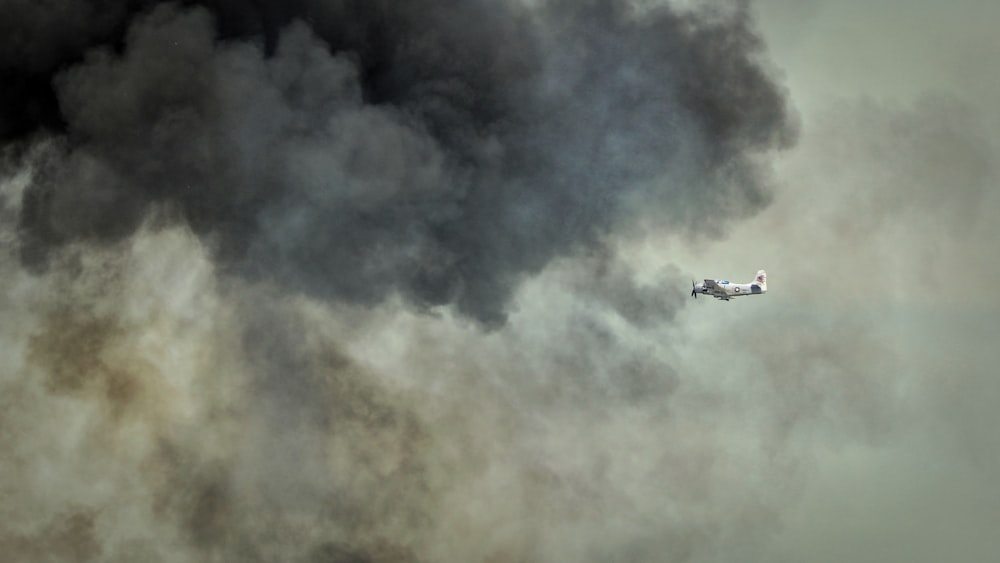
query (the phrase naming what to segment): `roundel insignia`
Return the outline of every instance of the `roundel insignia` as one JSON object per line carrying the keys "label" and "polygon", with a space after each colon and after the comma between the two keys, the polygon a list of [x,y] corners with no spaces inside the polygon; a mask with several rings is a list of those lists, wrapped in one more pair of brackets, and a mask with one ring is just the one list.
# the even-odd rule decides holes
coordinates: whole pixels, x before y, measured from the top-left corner
{"label": "roundel insignia", "polygon": [[739,288],[738,286],[734,288],[736,293],[739,293],[740,291],[740,286]]}

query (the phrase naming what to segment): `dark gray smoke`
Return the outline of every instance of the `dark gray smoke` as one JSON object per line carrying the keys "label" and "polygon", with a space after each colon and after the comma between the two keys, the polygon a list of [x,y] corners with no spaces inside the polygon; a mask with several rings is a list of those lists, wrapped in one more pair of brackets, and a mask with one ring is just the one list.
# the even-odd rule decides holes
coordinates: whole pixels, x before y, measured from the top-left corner
{"label": "dark gray smoke", "polygon": [[709,233],[768,202],[763,153],[791,143],[793,132],[782,93],[768,76],[746,10],[685,12],[615,0],[528,2],[470,0],[107,2],[6,3],[15,33],[0,38],[0,71],[20,87],[3,95],[0,194],[0,272],[6,287],[0,301],[0,482],[4,491],[0,553],[22,561],[293,561],[297,562],[698,560],[735,528],[738,543],[773,521],[765,504],[744,501],[745,490],[775,489],[766,478],[782,456],[727,458],[735,439],[717,429],[725,412],[703,408],[717,397],[679,371],[665,342],[687,296],[678,271],[665,266],[655,279],[640,277],[650,268],[625,251],[629,237],[648,227],[660,234],[705,227]]}
{"label": "dark gray smoke", "polygon": [[513,287],[557,256],[598,244],[601,236],[634,217],[637,209],[661,213],[680,224],[744,213],[768,200],[752,155],[788,143],[791,133],[782,95],[756,61],[760,48],[744,13],[706,18],[661,8],[639,17],[623,1],[549,2],[532,9],[508,3],[451,0],[447,2],[307,2],[261,9],[253,25],[242,25],[233,8],[219,5],[215,20],[209,11],[162,5],[133,19],[119,49],[97,48],[53,79],[66,132],[25,193],[20,225],[22,260],[41,269],[53,249],[74,241],[109,242],[131,235],[152,212],[187,225],[211,244],[221,265],[229,271],[329,299],[372,304],[397,291],[420,308],[455,303],[464,313],[487,324],[501,323]]}
{"label": "dark gray smoke", "polygon": [[56,97],[51,87],[52,74],[62,66],[79,60],[85,50],[98,44],[113,41],[114,36],[122,30],[130,3],[119,0],[101,0],[38,2],[30,0],[0,0],[0,44],[0,143],[31,133],[39,128],[57,129],[61,123]]}

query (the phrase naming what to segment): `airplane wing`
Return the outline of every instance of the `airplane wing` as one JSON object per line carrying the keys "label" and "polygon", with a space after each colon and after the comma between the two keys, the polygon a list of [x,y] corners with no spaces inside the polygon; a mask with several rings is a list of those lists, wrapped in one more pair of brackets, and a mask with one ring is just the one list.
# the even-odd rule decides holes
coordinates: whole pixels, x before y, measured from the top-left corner
{"label": "airplane wing", "polygon": [[729,297],[727,293],[724,288],[717,284],[715,280],[705,279],[704,282],[704,287],[708,289],[710,294],[716,297],[728,300]]}

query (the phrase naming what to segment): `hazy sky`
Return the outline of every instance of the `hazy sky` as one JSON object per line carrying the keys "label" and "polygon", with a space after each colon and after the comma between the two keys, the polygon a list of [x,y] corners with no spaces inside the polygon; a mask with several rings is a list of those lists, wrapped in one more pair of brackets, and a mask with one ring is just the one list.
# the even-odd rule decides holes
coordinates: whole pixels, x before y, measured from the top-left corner
{"label": "hazy sky", "polygon": [[[611,0],[531,2],[259,2],[256,9],[221,0],[186,8],[159,2],[86,2],[57,7],[0,0],[6,21],[0,27],[2,187],[0,280],[0,553],[31,561],[359,561],[980,562],[1000,554],[1000,462],[998,349],[1000,302],[988,285],[1000,275],[995,249],[1000,208],[1000,44],[993,34],[1000,8],[986,1],[893,3],[761,1],[735,7]],[[727,303],[688,297],[690,279],[749,281],[759,268],[768,269],[768,294]]]}
{"label": "hazy sky", "polygon": [[[755,9],[775,67],[779,68],[803,123],[799,145],[779,157],[774,205],[726,233],[724,240],[692,247],[674,260],[699,273],[726,264],[727,276],[748,275],[757,265],[768,266],[770,291],[765,302],[720,308],[686,307],[681,317],[704,349],[724,348],[711,335],[720,323],[752,326],[754,351],[724,352],[729,369],[776,356],[816,370],[799,370],[788,391],[817,393],[810,423],[793,432],[801,467],[794,497],[781,509],[779,530],[767,539],[764,560],[809,561],[980,561],[1000,553],[993,525],[1000,515],[1000,495],[992,484],[1000,470],[1000,441],[995,433],[1000,382],[996,368],[1000,355],[990,343],[1000,335],[1000,301],[993,292],[975,290],[1000,275],[993,247],[1000,234],[996,218],[1000,208],[1000,115],[993,101],[1000,90],[1000,47],[987,24],[1000,16],[1000,8],[986,2],[935,3],[789,2],[759,2]],[[828,348],[844,355],[834,362]]]}

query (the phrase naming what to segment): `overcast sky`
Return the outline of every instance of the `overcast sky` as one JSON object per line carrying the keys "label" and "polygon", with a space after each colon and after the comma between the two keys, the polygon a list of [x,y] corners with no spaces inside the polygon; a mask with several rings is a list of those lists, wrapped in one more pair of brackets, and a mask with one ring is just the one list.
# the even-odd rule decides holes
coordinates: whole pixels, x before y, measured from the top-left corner
{"label": "overcast sky", "polygon": [[[725,355],[729,369],[775,355],[824,366],[786,385],[826,379],[811,426],[802,426],[793,440],[803,465],[797,492],[781,510],[779,530],[767,540],[765,561],[975,561],[993,558],[1000,549],[992,524],[1000,515],[1000,496],[992,483],[1000,472],[1000,440],[995,433],[1000,382],[996,368],[1000,355],[990,343],[1000,336],[1000,300],[985,287],[1000,274],[993,247],[1000,236],[996,218],[1000,208],[1000,113],[993,101],[1000,90],[1000,45],[989,28],[1000,9],[989,2],[932,3],[796,2],[764,1],[754,7],[774,64],[780,71],[803,123],[799,145],[779,157],[774,204],[734,228],[720,241],[691,247],[678,262],[697,272],[724,267],[728,277],[747,276],[759,265],[769,269],[767,302],[721,308],[687,307],[681,317],[705,348]],[[755,350],[725,346],[711,336],[721,324],[753,326]],[[842,362],[818,357],[815,339],[828,340],[826,346],[843,350]],[[835,395],[850,392],[849,400],[837,405]]]}
{"label": "overcast sky", "polygon": [[[200,2],[211,9],[122,2],[78,3],[68,12],[7,0],[0,64],[10,87],[3,95],[0,339],[0,552],[36,561],[760,561],[980,562],[1000,554],[1000,462],[997,298],[1000,160],[1000,44],[993,35],[1000,8],[986,1],[881,3],[770,0],[707,11],[690,2],[631,11],[623,1],[491,3],[458,0],[412,3],[262,2],[251,12],[239,2]],[[690,279],[749,281],[760,267],[768,271],[768,294],[726,302],[688,297]]]}

